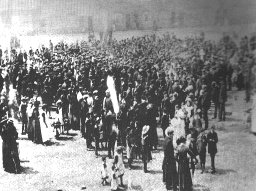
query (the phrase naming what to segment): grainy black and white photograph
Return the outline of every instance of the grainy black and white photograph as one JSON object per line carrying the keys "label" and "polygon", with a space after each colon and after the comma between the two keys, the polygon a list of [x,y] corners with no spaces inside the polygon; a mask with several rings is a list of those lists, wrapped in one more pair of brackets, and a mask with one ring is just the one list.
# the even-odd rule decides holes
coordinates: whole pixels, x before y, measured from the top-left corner
{"label": "grainy black and white photograph", "polygon": [[256,0],[0,0],[0,191],[198,191],[256,191],[256,10]]}

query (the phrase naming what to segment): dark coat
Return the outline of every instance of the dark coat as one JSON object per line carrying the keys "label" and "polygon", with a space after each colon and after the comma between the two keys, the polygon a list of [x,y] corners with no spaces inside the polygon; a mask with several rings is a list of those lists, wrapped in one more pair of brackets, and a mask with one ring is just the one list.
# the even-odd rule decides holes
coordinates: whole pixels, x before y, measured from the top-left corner
{"label": "dark coat", "polygon": [[203,154],[204,156],[206,153],[207,141],[207,137],[205,133],[203,132],[201,132],[198,136],[196,144],[197,144],[197,150],[200,156],[201,155]]}
{"label": "dark coat", "polygon": [[169,189],[172,187],[176,187],[177,185],[177,178],[176,161],[174,155],[173,138],[169,137],[166,137],[164,141],[163,150],[164,148],[164,154],[163,167],[162,165],[163,171],[163,182],[166,182],[166,188]]}
{"label": "dark coat", "polygon": [[208,153],[212,154],[216,154],[217,153],[217,149],[218,137],[216,132],[209,132],[207,135],[208,149]]}
{"label": "dark coat", "polygon": [[196,158],[195,157],[192,151],[184,144],[180,144],[177,148],[176,158],[178,162],[178,174],[179,186],[179,190],[184,190],[188,191],[192,190],[192,180],[190,172],[189,163],[189,158],[187,157],[188,153],[192,158]]}
{"label": "dark coat", "polygon": [[3,129],[2,134],[2,138],[3,142],[2,147],[3,165],[4,170],[8,171],[9,172],[15,172],[19,171],[20,161],[19,163],[18,153],[18,149],[16,141],[18,137],[18,134],[16,129],[13,124],[8,125],[7,123],[7,126]]}

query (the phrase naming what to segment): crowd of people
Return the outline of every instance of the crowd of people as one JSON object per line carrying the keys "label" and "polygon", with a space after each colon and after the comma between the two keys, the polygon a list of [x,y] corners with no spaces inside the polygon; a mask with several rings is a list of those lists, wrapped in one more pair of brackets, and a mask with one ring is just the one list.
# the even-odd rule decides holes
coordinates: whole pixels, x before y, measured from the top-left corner
{"label": "crowd of people", "polygon": [[[157,132],[158,125],[162,128],[165,139],[163,169],[164,175],[163,180],[166,185],[167,190],[188,190],[192,188],[192,176],[197,160],[195,156],[199,155],[201,168],[203,174],[205,167],[206,149],[207,145],[211,158],[212,173],[215,172],[214,158],[217,151],[216,144],[219,140],[213,126],[209,129],[208,112],[213,104],[214,112],[212,117],[222,121],[226,120],[225,103],[227,99],[227,91],[236,85],[240,91],[244,88],[248,89],[250,68],[253,62],[253,56],[249,53],[249,42],[238,45],[228,35],[217,42],[205,40],[204,36],[180,39],[173,35],[166,34],[162,36],[150,35],[152,36],[134,37],[119,41],[113,40],[107,47],[102,47],[100,41],[84,42],[68,45],[62,42],[55,45],[50,41],[49,47],[43,46],[35,50],[31,49],[27,52],[18,51],[14,49],[10,53],[1,51],[2,69],[0,79],[0,88],[4,93],[1,98],[0,111],[2,120],[8,111],[8,95],[10,85],[17,90],[16,101],[19,106],[18,117],[22,124],[22,134],[27,134],[29,139],[38,144],[42,144],[49,140],[50,136],[45,134],[45,129],[51,128],[50,120],[53,116],[53,109],[58,113],[53,124],[59,133],[67,132],[71,129],[80,131],[82,136],[86,140],[87,150],[95,150],[95,155],[99,156],[99,150],[107,149],[109,158],[116,158],[115,147],[120,146],[126,149],[126,154],[130,170],[134,159],[138,158],[142,159],[144,166],[144,172],[148,172],[147,163],[152,160],[151,151],[157,149],[159,136]],[[108,77],[113,78],[115,87],[114,93],[107,84]],[[117,106],[115,101],[113,97],[117,98]],[[113,165],[114,173],[117,168]],[[120,108],[117,113],[115,107]],[[248,93],[246,98],[250,99]],[[187,155],[191,156],[190,160]]]}

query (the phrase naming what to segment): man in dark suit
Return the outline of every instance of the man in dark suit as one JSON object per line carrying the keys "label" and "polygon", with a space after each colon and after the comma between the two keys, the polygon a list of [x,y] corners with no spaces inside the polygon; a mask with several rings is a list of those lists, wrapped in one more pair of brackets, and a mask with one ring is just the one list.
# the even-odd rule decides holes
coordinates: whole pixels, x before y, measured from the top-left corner
{"label": "man in dark suit", "polygon": [[209,155],[210,153],[211,161],[211,173],[215,173],[216,172],[215,169],[215,156],[217,152],[218,135],[217,134],[215,131],[215,126],[214,124],[211,128],[210,132],[207,135],[208,151]]}
{"label": "man in dark suit", "polygon": [[204,87],[200,92],[200,95],[198,101],[198,109],[199,107],[202,111],[203,117],[205,123],[205,127],[203,128],[208,129],[208,111],[210,107],[211,102],[210,102],[211,100],[210,95],[206,90]]}
{"label": "man in dark suit", "polygon": [[164,154],[163,167],[162,165],[163,171],[163,181],[166,185],[166,189],[168,190],[172,190],[171,189],[175,191],[177,188],[177,178],[176,161],[174,156],[173,137],[174,129],[170,127],[168,127],[165,131],[166,138],[165,138],[163,147],[164,149]]}

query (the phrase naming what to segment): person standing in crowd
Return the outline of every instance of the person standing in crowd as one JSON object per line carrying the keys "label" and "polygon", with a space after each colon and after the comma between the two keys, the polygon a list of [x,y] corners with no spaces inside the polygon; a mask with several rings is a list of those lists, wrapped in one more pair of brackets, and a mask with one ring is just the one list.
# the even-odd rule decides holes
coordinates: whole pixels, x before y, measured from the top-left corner
{"label": "person standing in crowd", "polygon": [[2,75],[2,71],[3,69],[4,68],[0,67],[0,94],[2,92],[4,85],[4,79]]}
{"label": "person standing in crowd", "polygon": [[18,139],[18,133],[13,123],[13,120],[9,119],[7,122],[7,123],[3,128],[1,134],[2,139],[3,141],[2,146],[3,166],[3,167],[6,172],[15,173],[19,173],[21,169],[20,166],[20,162],[19,157],[17,144],[16,140]]}
{"label": "person standing in crowd", "polygon": [[142,130],[141,144],[142,146],[142,158],[144,171],[145,173],[149,172],[147,168],[147,163],[152,160],[151,149],[150,139],[149,135],[150,127],[149,125],[145,125]]}
{"label": "person standing in crowd", "polygon": [[34,103],[33,104],[34,100],[31,98],[29,101],[27,108],[27,112],[28,124],[27,132],[28,134],[28,139],[32,141],[34,140],[34,133],[33,129],[34,130],[32,121],[33,121],[32,115],[33,117]]}
{"label": "person standing in crowd", "polygon": [[27,116],[27,106],[26,99],[24,96],[21,100],[22,102],[19,108],[19,111],[22,124],[22,135],[23,135],[27,133],[27,125],[28,121]]}
{"label": "person standing in crowd", "polygon": [[220,83],[220,87],[218,99],[219,105],[219,121],[223,121],[221,120],[225,121],[225,117],[226,119],[225,114],[226,116],[225,111],[225,103],[227,100],[227,93],[226,86],[224,80],[221,80]]}
{"label": "person standing in crowd", "polygon": [[165,110],[164,109],[163,114],[161,118],[161,127],[163,131],[163,135],[164,139],[166,135],[165,131],[166,129],[169,125],[169,116],[167,115],[167,111]]}
{"label": "person standing in crowd", "polygon": [[177,189],[177,182],[178,184],[177,178],[176,161],[174,155],[173,138],[173,134],[174,132],[173,127],[169,126],[165,131],[166,136],[165,138],[163,147],[164,151],[164,156],[162,168],[163,170],[163,182],[165,183],[166,187],[167,190],[171,190],[176,191]]}
{"label": "person standing in crowd", "polygon": [[40,117],[39,108],[40,102],[36,100],[34,103],[34,106],[32,114],[32,121],[33,131],[32,129],[33,135],[33,142],[37,144],[41,144],[42,142],[42,136],[40,124]]}
{"label": "person standing in crowd", "polygon": [[183,137],[182,137],[177,140],[177,148],[176,159],[178,163],[178,177],[179,187],[179,191],[192,191],[193,188],[191,187],[193,186],[191,174],[190,175],[189,161],[188,154],[193,160],[197,160],[194,154],[189,148],[186,144],[186,139]]}
{"label": "person standing in crowd", "polygon": [[208,151],[209,155],[210,153],[211,161],[211,173],[215,173],[216,172],[215,165],[215,158],[217,151],[218,136],[216,132],[215,131],[215,125],[212,125],[211,128],[210,132],[207,135]]}
{"label": "person standing in crowd", "polygon": [[217,113],[219,109],[219,97],[218,99],[219,95],[219,88],[216,82],[214,80],[212,83],[211,95],[211,99],[214,105],[214,115],[213,119],[217,118]]}
{"label": "person standing in crowd", "polygon": [[210,107],[211,103],[210,101],[211,101],[209,94],[206,89],[203,89],[200,91],[200,95],[198,99],[198,109],[199,107],[202,111],[203,118],[205,126],[203,127],[206,129],[208,129],[209,122],[208,121],[208,111]]}
{"label": "person standing in crowd", "polygon": [[146,122],[147,123],[145,124],[150,126],[149,133],[150,138],[151,142],[151,147],[155,149],[156,151],[157,149],[158,140],[157,131],[157,123],[156,119],[157,115],[157,110],[156,106],[150,103],[147,106]]}
{"label": "person standing in crowd", "polygon": [[120,180],[120,186],[123,187],[124,187],[123,181],[123,177],[125,172],[125,167],[124,165],[122,151],[123,153],[122,148],[123,147],[119,146],[116,149],[115,160],[116,166],[118,170],[118,177]]}
{"label": "person standing in crowd", "polygon": [[196,145],[197,143],[197,149],[199,156],[200,161],[201,173],[204,173],[205,170],[206,156],[207,139],[207,135],[204,130],[205,129],[201,129],[197,138]]}

